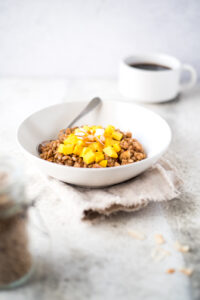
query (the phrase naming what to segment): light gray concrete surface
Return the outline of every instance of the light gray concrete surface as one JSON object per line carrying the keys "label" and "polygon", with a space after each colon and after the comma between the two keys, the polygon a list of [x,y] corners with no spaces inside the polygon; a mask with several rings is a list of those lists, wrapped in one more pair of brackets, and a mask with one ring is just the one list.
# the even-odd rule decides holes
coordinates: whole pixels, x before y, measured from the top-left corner
{"label": "light gray concrete surface", "polygon": [[[45,224],[38,223],[34,208],[31,213],[32,227],[32,238],[36,243],[33,254],[37,257],[36,272],[30,283],[16,290],[0,292],[0,299],[5,300],[54,299],[58,300],[111,299],[148,299],[184,300],[200,298],[200,258],[199,254],[200,240],[200,206],[199,201],[200,189],[199,185],[200,171],[200,141],[199,137],[200,117],[200,85],[189,93],[181,96],[173,102],[146,106],[164,117],[172,128],[173,136],[172,143],[166,156],[177,168],[183,180],[183,193],[181,197],[165,204],[153,204],[138,212],[129,214],[121,213],[102,222],[93,224],[85,223],[74,217],[66,202],[58,198],[45,184],[43,177],[21,153],[16,143],[16,129],[19,123],[29,114],[45,106],[63,101],[88,100],[96,94],[104,99],[124,100],[117,91],[117,82],[113,80],[95,80],[71,81],[63,79],[0,79],[0,153],[10,153],[21,161],[25,170],[28,194],[32,196],[40,194],[37,208]],[[155,248],[154,233],[162,233],[167,242],[163,247],[173,254],[157,264],[151,257],[151,251]],[[190,246],[192,250],[186,254],[182,254],[172,249],[175,239]],[[127,231],[132,229],[139,230],[145,233],[148,238],[143,241],[139,241],[130,237]],[[180,268],[184,266],[194,268],[193,276],[188,277],[179,272]],[[170,275],[164,272],[169,268],[174,268],[178,271]]]}
{"label": "light gray concrete surface", "polygon": [[0,0],[0,75],[37,75],[46,75],[59,76],[64,75],[75,78],[94,76],[103,77],[117,76],[118,62],[120,58],[136,52],[166,52],[176,56],[186,63],[192,63],[200,73],[199,55],[200,51],[200,0],[170,0],[166,1],[154,0],[125,0],[121,1],[111,0],[28,0]]}

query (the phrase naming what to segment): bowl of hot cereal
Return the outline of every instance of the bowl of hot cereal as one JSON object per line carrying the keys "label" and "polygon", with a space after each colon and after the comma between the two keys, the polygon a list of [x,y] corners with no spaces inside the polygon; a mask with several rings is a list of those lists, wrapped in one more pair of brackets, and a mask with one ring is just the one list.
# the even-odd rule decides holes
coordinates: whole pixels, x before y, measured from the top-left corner
{"label": "bowl of hot cereal", "polygon": [[[85,116],[72,128],[66,128],[67,124],[78,114],[85,105],[85,102],[71,102],[63,103],[48,107],[34,113],[23,121],[19,128],[17,133],[18,141],[22,149],[28,156],[45,174],[71,184],[90,187],[102,187],[119,183],[125,181],[138,175],[146,170],[154,164],[166,151],[171,141],[171,131],[165,120],[150,110],[134,104],[119,102],[105,101],[96,109]],[[40,148],[38,153],[38,145],[41,144]]]}

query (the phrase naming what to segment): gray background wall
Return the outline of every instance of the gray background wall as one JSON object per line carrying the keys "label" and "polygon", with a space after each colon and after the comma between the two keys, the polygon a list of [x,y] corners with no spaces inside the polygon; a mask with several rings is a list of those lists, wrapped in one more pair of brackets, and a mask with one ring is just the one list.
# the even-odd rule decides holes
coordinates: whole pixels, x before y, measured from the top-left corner
{"label": "gray background wall", "polygon": [[39,75],[61,76],[65,75],[72,78],[95,77],[116,77],[118,64],[121,57],[140,51],[158,51],[170,53],[178,57],[183,61],[194,65],[200,73],[200,0],[195,0],[0,0],[0,76],[9,75],[13,76],[18,75],[24,76],[28,75],[32,76]]}

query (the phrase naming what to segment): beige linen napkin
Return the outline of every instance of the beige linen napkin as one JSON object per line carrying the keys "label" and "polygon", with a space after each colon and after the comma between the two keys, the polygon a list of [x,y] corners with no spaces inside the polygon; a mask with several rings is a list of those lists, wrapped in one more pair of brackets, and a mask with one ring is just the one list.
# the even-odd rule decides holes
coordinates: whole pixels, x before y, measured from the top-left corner
{"label": "beige linen napkin", "polygon": [[160,202],[170,200],[180,195],[180,191],[181,181],[177,174],[177,172],[169,162],[169,161],[162,159],[152,167],[140,175],[126,182],[109,187],[94,189],[77,187],[58,181],[52,178],[47,178],[47,182],[52,189],[56,192],[58,196],[68,202],[67,208],[71,210],[73,216],[76,217],[77,215],[83,220],[91,220],[101,216],[108,216],[119,211],[124,211],[129,212],[138,210],[146,206],[151,202]]}

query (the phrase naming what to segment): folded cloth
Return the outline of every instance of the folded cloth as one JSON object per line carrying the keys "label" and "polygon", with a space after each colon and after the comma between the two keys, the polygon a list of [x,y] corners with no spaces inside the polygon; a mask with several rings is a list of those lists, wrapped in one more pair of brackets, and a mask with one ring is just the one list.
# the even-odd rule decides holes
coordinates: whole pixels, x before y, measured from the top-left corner
{"label": "folded cloth", "polygon": [[159,162],[142,174],[130,180],[123,183],[108,187],[95,189],[73,186],[59,181],[50,177],[47,178],[47,182],[51,188],[55,191],[60,198],[68,202],[67,208],[72,210],[72,215],[77,216],[77,213],[82,220],[91,220],[101,216],[107,216],[120,211],[132,212],[140,209],[146,206],[151,202],[161,202],[171,200],[179,196],[180,195],[181,179],[179,178],[175,169],[168,160],[161,159]]}

